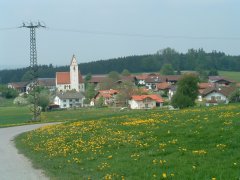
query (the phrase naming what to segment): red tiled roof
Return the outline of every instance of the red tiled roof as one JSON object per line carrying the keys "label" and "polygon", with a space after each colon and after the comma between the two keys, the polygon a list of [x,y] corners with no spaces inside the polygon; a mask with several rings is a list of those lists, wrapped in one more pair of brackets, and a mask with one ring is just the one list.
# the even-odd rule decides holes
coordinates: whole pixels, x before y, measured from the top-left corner
{"label": "red tiled roof", "polygon": [[138,75],[134,76],[136,77],[136,79],[140,80],[144,80],[148,78],[149,75],[147,74],[141,74],[143,75]]}
{"label": "red tiled roof", "polygon": [[99,97],[109,98],[113,96],[114,94],[118,94],[119,92],[116,90],[111,89],[109,90],[102,90],[98,91],[97,95],[95,97],[101,96]]}
{"label": "red tiled roof", "polygon": [[56,78],[57,84],[70,84],[70,72],[56,72]]}
{"label": "red tiled roof", "polygon": [[108,78],[109,77],[97,76],[92,76],[92,78],[88,81],[91,83],[100,83],[105,82]]}
{"label": "red tiled roof", "polygon": [[169,83],[165,82],[161,83],[158,83],[157,85],[157,89],[160,90],[170,89],[170,85],[171,86]]}
{"label": "red tiled roof", "polygon": [[215,86],[214,85],[213,83],[199,83],[198,85],[199,89],[205,89],[211,87]]}
{"label": "red tiled roof", "polygon": [[209,94],[213,92],[217,92],[222,94],[227,97],[236,90],[236,87],[228,86],[226,87],[217,88],[215,87],[210,87],[206,89],[203,90],[202,93],[203,96],[207,96]]}
{"label": "red tiled roof", "polygon": [[[70,72],[56,72],[56,78],[57,84],[70,84]],[[79,72],[79,83],[83,83],[84,82],[81,74]]]}
{"label": "red tiled roof", "polygon": [[131,99],[135,100],[136,101],[142,101],[147,98],[152,98],[150,99],[157,101],[155,102],[163,103],[164,101],[162,97],[156,94],[151,94],[153,95],[136,95],[131,97]]}

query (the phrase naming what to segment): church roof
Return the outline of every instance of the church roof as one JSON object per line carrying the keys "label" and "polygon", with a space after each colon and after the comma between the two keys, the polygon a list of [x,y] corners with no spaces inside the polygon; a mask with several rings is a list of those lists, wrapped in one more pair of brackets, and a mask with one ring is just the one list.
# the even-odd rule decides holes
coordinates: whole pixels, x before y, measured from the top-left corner
{"label": "church roof", "polygon": [[[56,72],[56,78],[57,84],[70,84],[70,72]],[[83,83],[84,82],[81,74],[79,72],[79,83]]]}
{"label": "church roof", "polygon": [[56,78],[57,84],[70,84],[70,72],[56,72]]}

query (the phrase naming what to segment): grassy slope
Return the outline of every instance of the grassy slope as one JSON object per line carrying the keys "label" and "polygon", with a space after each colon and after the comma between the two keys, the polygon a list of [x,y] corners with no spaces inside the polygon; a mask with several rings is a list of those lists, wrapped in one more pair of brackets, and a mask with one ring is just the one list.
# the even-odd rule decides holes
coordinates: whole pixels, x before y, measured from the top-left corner
{"label": "grassy slope", "polygon": [[219,71],[219,75],[230,78],[231,79],[237,81],[235,82],[240,82],[240,72],[226,71]]}
{"label": "grassy slope", "polygon": [[[39,123],[54,122],[65,121],[82,120],[82,119],[86,120],[94,118],[98,118],[108,116],[115,116],[123,113],[116,109],[107,108],[104,108],[100,109],[88,109],[66,110],[58,111],[46,112],[42,112],[41,115],[41,122],[36,122]],[[20,125],[29,124],[29,120],[30,121],[32,116],[32,112],[30,110],[27,106],[21,106],[13,105],[13,100],[0,99],[0,128],[3,127],[15,126]]]}
{"label": "grassy slope", "polygon": [[29,110],[30,109],[25,106],[19,106],[13,105],[13,99],[9,99],[1,98],[0,96],[0,128],[3,127],[20,125],[25,124],[31,119],[31,114]]}
{"label": "grassy slope", "polygon": [[[49,176],[55,179],[86,179],[89,177],[92,179],[99,179],[103,178],[108,179],[160,179],[166,176],[170,179],[209,179],[213,178],[222,179],[236,179],[240,177],[240,146],[239,142],[240,136],[240,104],[198,109],[190,109],[178,111],[161,111],[157,110],[145,111],[136,111],[124,113],[119,113],[114,116],[107,111],[90,111],[84,115],[77,111],[74,112],[79,114],[79,120],[41,129],[21,135],[16,140],[17,147],[25,154],[32,159],[35,165],[45,170]],[[74,113],[70,113],[63,118],[61,113],[56,118],[60,119],[69,118],[70,114]],[[84,121],[84,116],[89,120]],[[100,113],[99,118],[96,113]],[[53,117],[57,115],[51,114]]]}
{"label": "grassy slope", "polygon": [[0,127],[14,126],[19,125],[25,124],[31,119],[31,115],[28,108],[26,107],[0,107]]}

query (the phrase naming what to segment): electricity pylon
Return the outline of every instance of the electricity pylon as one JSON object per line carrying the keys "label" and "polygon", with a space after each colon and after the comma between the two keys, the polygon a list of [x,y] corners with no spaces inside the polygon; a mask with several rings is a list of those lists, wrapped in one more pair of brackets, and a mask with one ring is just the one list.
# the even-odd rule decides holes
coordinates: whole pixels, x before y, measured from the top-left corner
{"label": "electricity pylon", "polygon": [[37,23],[33,23],[31,22],[26,25],[24,22],[23,25],[20,27],[29,28],[30,30],[30,63],[31,81],[31,86],[30,90],[32,94],[33,98],[33,107],[31,110],[33,113],[33,121],[37,121],[41,111],[38,106],[39,98],[37,90],[38,90],[38,80],[37,82],[38,74],[37,56],[36,39],[36,28],[40,28],[40,27],[44,28],[46,27],[39,22]]}

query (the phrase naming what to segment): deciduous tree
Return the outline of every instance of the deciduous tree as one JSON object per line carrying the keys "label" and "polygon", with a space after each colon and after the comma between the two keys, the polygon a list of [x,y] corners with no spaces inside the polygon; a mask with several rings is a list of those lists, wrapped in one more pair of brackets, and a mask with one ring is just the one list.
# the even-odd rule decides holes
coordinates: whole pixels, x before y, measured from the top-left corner
{"label": "deciduous tree", "polygon": [[199,80],[197,76],[193,74],[187,74],[182,77],[182,78],[178,83],[177,90],[176,94],[173,96],[171,104],[175,107],[182,108],[194,106],[195,105],[195,101],[198,95],[198,84]]}

